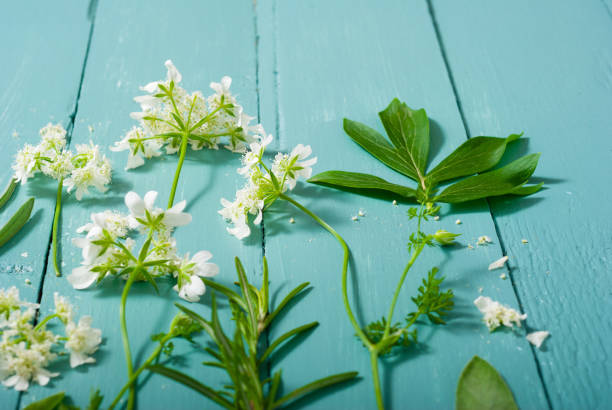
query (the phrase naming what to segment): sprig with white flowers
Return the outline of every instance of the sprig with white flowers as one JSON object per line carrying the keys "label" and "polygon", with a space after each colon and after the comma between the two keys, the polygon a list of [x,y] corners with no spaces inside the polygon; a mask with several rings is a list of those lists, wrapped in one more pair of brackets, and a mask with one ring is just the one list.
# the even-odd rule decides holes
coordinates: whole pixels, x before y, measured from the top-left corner
{"label": "sprig with white flowers", "polygon": [[232,81],[230,77],[224,76],[219,83],[212,82],[210,86],[215,93],[205,98],[201,91],[195,91],[190,94],[183,88],[179,86],[182,76],[170,59],[165,64],[167,71],[167,80],[152,82],[140,88],[148,94],[134,98],[141,106],[141,112],[132,113],[131,117],[139,121],[139,126],[133,128],[110,149],[114,151],[129,151],[126,169],[136,168],[144,164],[144,158],[160,157],[162,148],[169,154],[180,153],[168,205],[172,206],[178,182],[188,145],[194,150],[200,150],[204,148],[216,149],[223,138],[228,138],[226,148],[234,151],[243,152],[247,144],[253,141],[253,133],[262,133],[261,125],[249,125],[253,118],[244,113],[243,108],[229,90]]}
{"label": "sprig with white flowers", "polygon": [[[121,297],[121,330],[129,378],[134,374],[128,338],[125,307],[128,294],[133,282],[146,280],[157,290],[156,278],[171,275],[177,280],[174,289],[182,299],[192,302],[197,301],[205,291],[205,286],[200,277],[211,277],[218,273],[218,266],[207,261],[213,256],[209,251],[199,251],[192,257],[187,254],[181,257],[178,253],[176,239],[172,236],[174,228],[186,225],[191,222],[191,215],[183,211],[187,203],[183,200],[167,210],[155,207],[154,203],[158,192],[148,191],[143,198],[134,192],[126,193],[125,203],[131,213],[125,214],[109,210],[91,215],[91,222],[79,228],[77,232],[86,233],[85,237],[74,238],[74,244],[82,250],[83,261],[67,278],[74,288],[83,289],[100,282],[107,277],[119,277],[126,280]],[[134,395],[134,385],[130,383],[130,396],[128,408],[133,405]],[[145,238],[138,250],[137,240],[140,233]]]}
{"label": "sprig with white flowers", "polygon": [[[91,316],[82,316],[77,323],[74,319],[74,307],[63,297],[56,293],[54,295],[55,311],[41,320],[37,325],[33,324],[39,305],[20,300],[18,288],[12,287],[7,290],[0,288],[0,378],[5,386],[21,391],[27,390],[33,380],[44,387],[52,377],[56,377],[60,373],[48,371],[48,367],[59,357],[57,349],[63,346],[64,352],[70,354],[70,364],[72,368],[96,361],[91,355],[96,352],[101,342],[101,330],[91,327],[92,321]],[[45,326],[53,319],[58,319],[64,327],[64,337],[52,332]]]}
{"label": "sprig with white flowers", "polygon": [[277,153],[271,166],[267,166],[264,161],[264,155],[266,148],[272,141],[272,136],[257,136],[257,141],[251,143],[242,158],[243,167],[238,169],[238,173],[246,178],[246,184],[236,192],[235,199],[231,202],[224,198],[220,199],[223,207],[219,212],[224,218],[232,223],[233,227],[227,228],[228,232],[239,239],[243,239],[250,235],[249,216],[255,216],[253,223],[257,225],[261,223],[264,210],[268,209],[277,199],[286,200],[301,209],[305,208],[285,193],[294,189],[299,178],[308,178],[312,173],[312,165],[316,164],[317,158],[309,158],[312,152],[311,147],[298,144],[289,154]]}
{"label": "sprig with white flowers", "polygon": [[112,169],[109,160],[100,151],[99,147],[93,143],[76,145],[74,153],[67,149],[66,131],[61,124],[49,124],[40,130],[41,142],[37,145],[26,144],[17,154],[12,168],[15,172],[15,179],[23,184],[40,173],[58,181],[57,194],[52,235],[54,268],[57,276],[61,276],[57,258],[57,233],[62,201],[62,190],[65,186],[69,194],[74,189],[76,198],[80,201],[84,195],[88,193],[90,187],[95,187],[98,191],[103,193],[107,191],[107,186],[110,182]]}

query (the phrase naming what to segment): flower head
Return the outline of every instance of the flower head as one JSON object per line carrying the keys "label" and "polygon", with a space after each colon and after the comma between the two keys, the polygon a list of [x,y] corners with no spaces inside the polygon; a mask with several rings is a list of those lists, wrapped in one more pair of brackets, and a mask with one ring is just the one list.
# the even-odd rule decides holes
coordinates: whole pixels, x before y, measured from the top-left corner
{"label": "flower head", "polygon": [[70,364],[72,368],[79,366],[86,363],[94,363],[95,359],[91,355],[97,351],[101,342],[101,329],[96,329],[91,327],[92,320],[91,316],[84,316],[79,320],[78,325],[73,322],[68,323],[66,327],[66,331],[68,339],[65,344],[66,349],[70,352]]}
{"label": "flower head", "polygon": [[60,319],[64,324],[68,323],[72,321],[73,313],[73,307],[64,296],[60,296],[58,292],[55,292],[54,295],[55,313]]}
{"label": "flower head", "polygon": [[491,332],[501,325],[512,328],[515,324],[519,327],[521,327],[521,321],[527,318],[527,314],[521,314],[517,311],[509,307],[502,305],[498,302],[493,300],[489,297],[480,296],[473,302],[483,315],[483,320]]}

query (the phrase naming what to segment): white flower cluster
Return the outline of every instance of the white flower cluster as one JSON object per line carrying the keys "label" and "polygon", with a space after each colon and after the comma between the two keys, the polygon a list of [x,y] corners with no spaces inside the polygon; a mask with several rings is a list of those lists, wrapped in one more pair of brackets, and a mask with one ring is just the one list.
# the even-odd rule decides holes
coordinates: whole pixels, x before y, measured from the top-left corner
{"label": "white flower cluster", "polygon": [[483,315],[483,320],[491,332],[502,325],[513,328],[514,324],[521,328],[521,321],[527,318],[526,314],[521,314],[517,311],[509,307],[503,305],[496,301],[494,301],[489,297],[480,296],[473,302]]}
{"label": "white flower cluster", "polygon": [[56,180],[63,180],[63,184],[69,193],[76,188],[76,196],[79,201],[84,194],[88,193],[88,188],[92,186],[101,192],[105,192],[111,180],[111,166],[109,160],[100,152],[99,147],[91,142],[88,144],[76,145],[76,154],[66,149],[66,130],[59,124],[54,125],[50,123],[40,130],[41,142],[35,146],[27,144],[18,152],[12,167],[15,172],[15,178],[23,184],[40,172]]}
{"label": "white flower cluster", "polygon": [[222,137],[229,137],[227,148],[233,151],[243,152],[247,144],[253,141],[253,134],[260,132],[261,125],[249,125],[253,118],[245,114],[242,106],[237,103],[236,99],[230,92],[231,78],[226,76],[222,78],[220,83],[210,83],[214,93],[206,98],[199,90],[189,94],[185,89],[179,86],[182,76],[170,59],[165,62],[167,70],[166,80],[150,83],[140,88],[148,94],[134,98],[143,111],[130,114],[132,118],[139,121],[140,125],[132,129],[110,149],[116,151],[129,150],[129,154],[126,169],[132,169],[144,164],[144,159],[161,155],[162,146],[168,154],[177,153],[184,137],[193,150],[205,148],[218,149],[218,145]]}
{"label": "white flower cluster", "polygon": [[[64,297],[54,294],[55,306],[55,312],[45,318],[36,327],[32,324],[38,305],[19,300],[19,292],[16,287],[12,287],[7,290],[0,289],[0,330],[2,334],[0,344],[0,379],[5,386],[14,388],[20,391],[26,390],[32,380],[43,386],[49,382],[50,378],[58,376],[59,373],[50,372],[47,368],[58,356],[56,352],[57,346],[63,342],[65,350],[70,353],[70,364],[73,368],[86,363],[94,363],[95,359],[91,356],[98,348],[101,342],[101,330],[90,327],[92,319],[89,315],[81,317],[77,325],[73,320],[73,308]],[[61,337],[46,329],[45,324],[53,318],[58,318],[63,324],[65,328],[65,337]]]}
{"label": "white flower cluster", "polygon": [[[200,296],[205,293],[205,286],[200,277],[211,277],[219,272],[217,265],[207,262],[213,255],[207,251],[200,251],[190,258],[188,254],[182,257],[178,255],[176,241],[172,234],[175,227],[186,225],[191,222],[191,215],[183,212],[187,202],[183,201],[166,210],[154,206],[157,192],[150,191],[142,198],[134,192],[126,193],[125,203],[131,213],[125,215],[109,210],[91,215],[91,222],[79,228],[78,233],[86,233],[85,237],[74,238],[73,243],[82,250],[83,261],[67,278],[75,289],[84,289],[110,275],[117,275],[123,277],[133,274],[140,280],[171,274],[178,280],[175,289],[181,298],[190,301],[198,301]],[[139,252],[133,253],[136,242],[130,235],[139,231],[148,235]]]}
{"label": "white flower cluster", "polygon": [[238,169],[238,173],[248,179],[245,186],[237,191],[233,203],[224,198],[221,199],[222,209],[218,211],[225,219],[233,223],[233,227],[227,228],[228,232],[239,239],[243,239],[250,235],[250,229],[248,225],[248,214],[256,216],[253,223],[257,225],[261,222],[264,208],[270,205],[283,193],[294,188],[299,178],[309,178],[312,173],[312,167],[316,162],[318,158],[308,158],[312,153],[311,147],[300,144],[293,149],[290,154],[277,153],[272,165],[269,169],[262,160],[266,147],[272,142],[272,135],[265,136],[256,135],[256,141],[251,143],[242,158],[243,167]]}

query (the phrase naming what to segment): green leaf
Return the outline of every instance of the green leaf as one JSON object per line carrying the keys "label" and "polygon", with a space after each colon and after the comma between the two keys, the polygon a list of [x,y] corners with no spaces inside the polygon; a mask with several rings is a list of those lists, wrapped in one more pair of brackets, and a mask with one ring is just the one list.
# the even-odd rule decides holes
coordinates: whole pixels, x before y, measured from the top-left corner
{"label": "green leaf", "polygon": [[379,113],[380,118],[389,137],[404,159],[406,159],[418,177],[417,181],[420,182],[422,175],[424,175],[427,164],[430,143],[429,126],[429,122],[426,114],[425,109],[413,110],[396,98],[391,102],[387,108]]}
{"label": "green leaf", "polygon": [[544,184],[543,182],[540,183],[535,185],[527,186],[522,185],[522,186],[516,188],[509,192],[510,194],[519,195],[524,195],[522,196],[530,195],[537,192],[541,189]]}
{"label": "green leaf", "polygon": [[511,391],[497,370],[486,361],[475,355],[463,370],[459,379],[456,394],[456,401],[455,406],[456,410],[518,410]]}
{"label": "green leaf", "polygon": [[88,405],[85,410],[98,410],[103,400],[103,396],[100,393],[100,391],[101,390],[97,389],[92,391],[90,394],[90,400]]}
{"label": "green leaf", "polygon": [[283,299],[272,313],[267,316],[265,320],[265,326],[267,327],[272,321],[282,310],[287,304],[305,288],[311,283],[306,282],[299,285],[295,288],[288,294]]}
{"label": "green leaf", "polygon": [[414,189],[391,183],[381,178],[372,175],[361,173],[341,171],[325,171],[310,178],[307,182],[339,188],[348,188],[374,190],[390,192],[408,198],[413,198],[417,195]]}
{"label": "green leaf", "polygon": [[272,408],[276,408],[286,403],[321,389],[340,383],[348,381],[356,377],[359,374],[356,372],[348,372],[344,373],[338,374],[323,378],[315,381],[295,390],[279,399],[273,404]]}
{"label": "green leaf", "polygon": [[370,154],[392,169],[405,175],[416,181],[420,180],[415,170],[380,133],[369,127],[364,124],[354,121],[345,118],[343,124],[345,131],[353,141],[357,143]]}
{"label": "green leaf", "polygon": [[233,409],[234,407],[232,404],[217,392],[211,388],[203,384],[183,373],[161,365],[147,366],[150,371],[160,374],[186,386],[192,389],[217,403],[218,404],[228,409]]}
{"label": "green leaf", "polygon": [[206,286],[211,288],[221,293],[231,300],[239,305],[243,310],[247,311],[247,305],[238,294],[231,289],[225,286],[206,278],[202,278]]}
{"label": "green leaf", "polygon": [[61,404],[65,396],[65,392],[60,392],[40,400],[32,403],[25,407],[24,410],[52,410]]}
{"label": "green leaf", "polygon": [[291,330],[285,333],[271,343],[259,360],[259,363],[263,363],[274,351],[277,347],[287,340],[294,336],[318,326],[319,322],[315,321],[301,326],[297,328]]}
{"label": "green leaf", "polygon": [[11,197],[18,184],[17,180],[14,178],[12,178],[6,188],[4,192],[0,198],[0,209],[2,208]]}
{"label": "green leaf", "polygon": [[238,275],[243,296],[247,306],[247,311],[248,313],[252,331],[255,332],[257,328],[257,317],[256,310],[253,306],[252,300],[249,293],[248,283],[244,269],[242,264],[238,257],[235,257],[235,262],[236,270]]}
{"label": "green leaf", "polygon": [[0,230],[0,247],[10,240],[25,224],[28,220],[31,214],[32,209],[34,204],[34,198],[32,197],[26,201],[19,209],[10,219]]}
{"label": "green leaf", "polygon": [[495,166],[501,159],[505,151],[507,144],[521,137],[522,134],[512,134],[506,138],[502,138],[481,136],[469,139],[443,160],[427,175],[428,180],[434,183],[474,174],[485,171]]}
{"label": "green leaf", "polygon": [[439,195],[434,198],[434,201],[450,203],[458,203],[488,197],[508,194],[525,184],[536,168],[540,154],[538,153],[524,156],[501,168],[478,175],[467,178],[448,187]]}

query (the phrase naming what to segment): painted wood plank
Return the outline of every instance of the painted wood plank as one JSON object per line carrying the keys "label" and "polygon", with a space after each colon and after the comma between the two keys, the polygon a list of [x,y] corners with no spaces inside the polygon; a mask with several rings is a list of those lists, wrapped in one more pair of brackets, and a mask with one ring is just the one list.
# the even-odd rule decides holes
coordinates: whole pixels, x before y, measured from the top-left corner
{"label": "painted wood plank", "polygon": [[[3,62],[0,66],[0,133],[2,137],[0,160],[4,165],[0,171],[0,184],[3,190],[14,172],[10,166],[17,151],[26,143],[37,144],[40,139],[38,130],[49,122],[58,122],[68,127],[76,99],[89,31],[89,22],[87,18],[87,1],[72,6],[65,1],[35,4],[31,1],[4,3],[0,20],[0,46]],[[21,299],[37,302],[39,287],[49,243],[54,207],[56,184],[42,177],[17,189],[0,216],[0,223],[4,224],[29,196],[37,196],[31,219],[15,237],[0,249],[0,288],[19,287]],[[5,408],[15,408],[19,393],[2,387],[0,391],[0,401]],[[46,34],[41,35],[42,26]],[[25,284],[26,279],[32,283]]]}
{"label": "painted wood plank", "polygon": [[[276,63],[260,62],[262,84],[276,84],[278,105],[262,98],[261,114],[265,126],[276,120],[282,148],[288,150],[297,143],[311,144],[319,160],[315,171],[338,169],[373,173],[394,182],[407,182],[362,151],[342,132],[342,117],[360,121],[382,131],[376,113],[397,96],[413,107],[426,107],[431,118],[435,161],[449,152],[466,138],[425,1],[391,1],[374,4],[366,1],[294,2],[263,1],[257,3],[260,56],[276,55]],[[527,341],[507,331],[489,334],[472,302],[482,292],[515,308],[518,304],[510,282],[499,279],[499,272],[487,272],[488,263],[502,256],[498,242],[488,246],[470,250],[465,247],[451,251],[428,250],[415,267],[405,286],[396,316],[399,320],[411,307],[410,297],[429,268],[438,265],[456,292],[456,313],[446,328],[422,328],[422,348],[409,351],[383,365],[382,379],[389,408],[452,408],[455,388],[461,369],[475,353],[494,364],[513,387],[520,408],[547,408],[546,400]],[[272,284],[288,290],[302,281],[311,281],[313,289],[270,334],[270,341],[291,327],[317,319],[321,325],[287,355],[277,358],[272,371],[282,367],[285,392],[317,378],[341,371],[358,370],[362,379],[353,385],[301,403],[295,407],[331,408],[375,408],[368,354],[355,337],[342,307],[340,284],[341,250],[328,233],[293,208],[279,206],[265,218],[266,254],[270,259]],[[405,247],[412,227],[406,215],[408,204],[393,207],[390,200],[372,199],[301,184],[295,191],[297,198],[325,219],[344,236],[352,250],[351,295],[358,295],[357,312],[362,321],[379,319],[386,311],[396,282],[408,258]],[[443,228],[461,233],[463,245],[474,244],[479,235],[495,236],[495,230],[485,201],[452,210],[464,223],[457,226],[444,207],[441,220],[427,225],[428,231]],[[361,209],[367,214],[354,223],[351,219]],[[289,217],[295,217],[296,224],[289,224]]]}
{"label": "painted wood plank", "polygon": [[610,138],[612,94],[612,23],[604,5],[601,1],[539,2],[518,1],[513,3],[480,1],[464,4],[436,1],[433,5],[471,135],[495,134],[519,130],[524,131],[530,142],[514,147],[517,155],[526,149],[543,152],[537,174],[548,188],[533,197],[521,202],[509,203],[502,198],[491,203],[512,266],[512,276],[526,312],[530,329],[548,329],[552,336],[537,355],[554,408],[607,408],[612,397],[611,348],[612,323],[608,313],[612,308],[610,295],[612,259],[610,244],[611,220],[608,216],[612,199],[609,189],[612,183],[612,143]]}
{"label": "painted wood plank", "polygon": [[[135,124],[128,115],[139,108],[132,98],[140,93],[139,86],[165,77],[164,61],[171,57],[183,75],[183,84],[187,89],[209,91],[209,84],[227,74],[234,78],[232,88],[248,113],[255,115],[257,110],[253,6],[250,2],[176,3],[151,1],[145,6],[117,1],[101,1],[96,17],[95,28],[77,117],[73,143],[85,143],[90,139],[88,125],[94,128],[93,140],[106,148]],[[262,250],[260,237],[256,232],[248,242],[242,243],[226,233],[226,224],[217,213],[221,196],[231,197],[240,183],[235,173],[240,158],[226,150],[188,153],[175,201],[186,199],[193,223],[176,231],[180,252],[195,252],[201,249],[210,250],[221,269],[219,281],[228,285],[235,280],[233,256],[240,256],[252,278],[260,274]],[[97,289],[75,292],[64,278],[48,277],[44,284],[43,309],[53,305],[53,292],[58,291],[78,303],[80,314],[92,314],[95,326],[102,329],[105,341],[97,356],[98,364],[75,371],[68,371],[53,384],[54,390],[66,390],[79,405],[85,404],[91,388],[101,388],[107,406],[126,381],[126,371],[119,329],[119,305],[121,286],[119,281],[109,281]],[[113,185],[106,196],[97,195],[80,203],[68,202],[62,225],[66,274],[80,263],[80,252],[69,243],[77,228],[88,221],[90,213],[113,207],[124,212],[123,195],[131,189],[141,194],[153,189],[159,191],[160,205],[165,205],[177,160],[175,156],[152,161],[138,170],[127,172],[123,170],[127,158],[126,153],[107,152],[114,165]],[[172,303],[181,301],[168,284],[161,286],[158,297],[148,285],[136,284],[128,300],[128,323],[133,356],[141,364],[155,346],[148,340],[150,335],[166,330],[176,311]],[[137,405],[141,408],[210,408],[211,403],[193,391],[160,376],[142,378]],[[176,343],[177,360],[168,363],[216,387],[227,380],[223,373],[200,365],[207,357],[186,342]],[[35,389],[24,398],[23,405],[50,393],[51,389]],[[191,307],[208,316],[209,297]]]}

